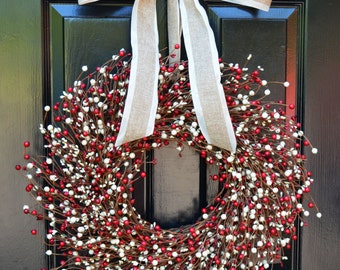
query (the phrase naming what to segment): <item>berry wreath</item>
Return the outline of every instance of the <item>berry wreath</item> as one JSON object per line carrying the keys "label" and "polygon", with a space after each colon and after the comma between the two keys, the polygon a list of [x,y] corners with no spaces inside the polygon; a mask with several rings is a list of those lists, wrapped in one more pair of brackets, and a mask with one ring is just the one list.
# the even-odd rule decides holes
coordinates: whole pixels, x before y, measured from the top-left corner
{"label": "berry wreath", "polygon": [[[267,82],[259,78],[260,69],[248,74],[246,68],[220,62],[223,88],[237,139],[237,148],[235,154],[208,144],[200,130],[192,103],[187,61],[170,67],[168,63],[169,57],[160,58],[160,67],[158,94],[159,99],[154,132],[151,136],[115,147],[114,143],[120,127],[125,98],[129,83],[130,55],[122,51],[90,74],[84,65],[83,71],[72,87],[68,88],[53,107],[53,123],[46,126],[40,126],[49,153],[41,160],[32,159],[26,150],[23,158],[29,162],[23,166],[17,165],[28,180],[26,191],[33,195],[40,207],[33,209],[26,205],[23,212],[48,223],[48,229],[44,237],[47,248],[46,254],[61,256],[60,264],[54,269],[267,269],[270,263],[285,259],[284,252],[297,237],[296,221],[303,214],[308,215],[301,202],[302,195],[309,193],[312,181],[311,174],[304,166],[306,157],[300,152],[301,146],[310,146],[313,153],[317,152],[303,134],[295,117],[286,118],[286,109],[294,109],[294,105],[286,105],[281,102],[268,102],[263,99],[271,92],[265,87]],[[216,166],[218,172],[210,177],[211,181],[219,181],[220,189],[213,200],[202,211],[201,217],[193,224],[166,230],[156,224],[143,219],[134,207],[134,183],[145,179],[146,173],[142,170],[148,150],[167,146],[171,142],[175,142],[179,151],[186,145],[195,150],[212,166]],[[46,115],[50,113],[50,106],[45,106]],[[312,208],[314,204],[311,197],[308,206]],[[39,234],[35,228],[31,230],[32,235]],[[24,148],[28,149],[30,142],[24,142]]]}

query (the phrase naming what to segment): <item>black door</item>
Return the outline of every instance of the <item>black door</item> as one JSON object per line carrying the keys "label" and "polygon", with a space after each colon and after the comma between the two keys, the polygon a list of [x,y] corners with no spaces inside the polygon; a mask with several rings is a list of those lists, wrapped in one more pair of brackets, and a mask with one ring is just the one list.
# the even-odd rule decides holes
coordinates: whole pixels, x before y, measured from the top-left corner
{"label": "black door", "polygon": [[[316,198],[324,215],[324,220],[311,219],[311,226],[304,230],[302,241],[297,241],[290,258],[283,269],[337,269],[339,246],[335,240],[339,234],[339,213],[337,205],[339,198],[336,192],[338,171],[336,147],[325,143],[322,130],[331,137],[333,142],[338,141],[335,107],[338,95],[335,86],[328,77],[336,78],[337,57],[339,57],[339,38],[337,32],[339,5],[329,1],[323,4],[311,0],[308,7],[309,16],[307,36],[306,18],[307,4],[303,1],[274,1],[271,10],[267,13],[216,1],[207,3],[206,7],[215,35],[220,54],[224,61],[243,64],[249,54],[253,55],[249,68],[261,65],[264,69],[263,77],[280,81],[290,81],[290,88],[272,87],[271,99],[283,100],[287,103],[297,103],[296,113],[305,126],[308,135],[323,151],[318,158],[312,157],[309,165],[316,170],[314,187]],[[21,112],[21,116],[27,114],[30,120],[22,124],[23,129],[33,129],[33,122],[42,122],[36,118],[44,104],[49,104],[59,99],[62,89],[77,77],[82,65],[88,65],[91,70],[122,48],[130,51],[129,34],[132,1],[103,1],[93,4],[79,7],[75,1],[45,1],[31,0],[22,14],[18,14],[16,8],[11,8],[11,1],[2,2],[1,12],[5,12],[9,6],[9,13],[3,15],[1,31],[5,55],[16,55],[20,50],[25,51],[12,39],[33,44],[29,52],[40,55],[34,59],[23,53],[21,59],[25,59],[33,74],[39,69],[37,61],[42,52],[43,70],[43,77],[27,78],[27,84],[31,84],[37,89],[42,89],[38,81],[43,80],[43,91],[32,92],[30,87],[22,87],[31,97],[27,99],[32,110]],[[135,194],[139,211],[146,219],[159,221],[163,227],[171,227],[191,223],[197,216],[201,208],[215,193],[218,187],[209,183],[209,168],[205,168],[196,154],[187,155],[184,163],[178,160],[170,148],[164,151],[154,151],[153,155],[158,161],[158,165],[154,167],[150,178],[138,187],[139,192]],[[34,263],[21,260],[15,250],[20,242],[1,233],[1,238],[7,246],[1,246],[1,265],[5,269],[29,269]],[[166,8],[163,1],[158,1],[158,18],[160,34],[160,48],[167,47],[166,28]],[[13,81],[14,69],[9,58],[1,58],[1,63],[8,67],[5,71],[6,77],[3,81]],[[3,104],[4,112],[11,111],[18,92],[14,90],[9,94],[14,102]],[[10,147],[8,143],[11,139],[4,136],[2,142],[4,153],[20,147]],[[4,184],[3,190],[13,192],[13,186],[6,184],[11,175],[0,179]],[[43,26],[42,37],[44,46],[40,49],[40,34],[36,29],[40,27],[39,17]],[[3,171],[7,171],[8,155],[2,153],[3,167]],[[17,29],[23,29],[26,17],[30,17],[29,23],[25,27],[30,30],[23,33]],[[6,127],[11,126],[12,121],[2,113]],[[12,20],[21,22],[12,28],[6,26]],[[1,86],[1,93],[5,93],[9,83]],[[31,251],[32,255],[41,258],[41,252]],[[320,89],[329,89],[329,95],[322,94]],[[33,14],[39,14],[40,8],[43,13],[32,21]],[[11,223],[7,221],[3,224],[5,232]],[[321,10],[325,20],[320,20],[318,12]],[[10,127],[10,132],[17,135],[17,129]],[[8,216],[8,210],[4,208],[3,213]],[[8,197],[4,205],[12,201]],[[34,39],[21,39],[26,36]],[[39,142],[36,151],[40,151]],[[308,54],[305,50],[307,41]],[[12,74],[6,71],[12,69]]]}
{"label": "black door", "polygon": [[[302,99],[296,99],[302,95],[304,40],[304,16],[305,8],[304,3],[274,4],[269,12],[260,11],[249,8],[222,3],[209,3],[205,5],[217,42],[218,49],[223,60],[227,62],[241,65],[246,62],[248,55],[252,53],[253,57],[248,66],[251,71],[260,65],[264,68],[263,77],[279,81],[290,81],[290,87],[286,88],[275,85],[271,86],[271,100],[281,100],[287,103],[297,103],[297,113],[302,114]],[[106,1],[84,6],[79,6],[75,4],[51,3],[46,3],[45,11],[50,17],[46,20],[49,25],[50,32],[46,34],[46,52],[50,52],[50,57],[46,59],[46,67],[50,65],[51,85],[46,85],[46,89],[51,88],[52,103],[58,101],[62,89],[70,84],[77,76],[80,67],[86,64],[90,70],[94,70],[96,66],[102,63],[113,54],[117,54],[122,47],[130,51],[129,37],[130,29],[131,4]],[[201,161],[198,153],[188,148],[183,151],[183,158],[178,157],[175,144],[150,152],[148,158],[157,160],[157,166],[149,165],[145,166],[149,176],[144,182],[136,182],[135,189],[136,207],[141,215],[149,221],[155,221],[164,228],[170,228],[193,223],[200,214],[201,209],[214,197],[218,189],[217,183],[209,180],[214,170]],[[158,1],[158,18],[160,38],[160,48],[165,47],[167,42],[166,23],[166,5],[164,1]],[[297,256],[293,256],[289,249],[286,253],[290,258],[285,268],[295,268],[298,262]],[[299,241],[294,243],[293,250],[297,254]],[[275,263],[275,267],[282,267]]]}

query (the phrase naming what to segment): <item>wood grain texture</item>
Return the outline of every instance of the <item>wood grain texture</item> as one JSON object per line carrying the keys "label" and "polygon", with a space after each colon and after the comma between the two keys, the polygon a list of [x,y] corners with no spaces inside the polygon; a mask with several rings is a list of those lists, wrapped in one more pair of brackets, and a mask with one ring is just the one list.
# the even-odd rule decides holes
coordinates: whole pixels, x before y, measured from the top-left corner
{"label": "wood grain texture", "polygon": [[36,156],[41,152],[42,146],[41,138],[38,133],[38,127],[42,119],[41,50],[40,5],[40,0],[17,0],[14,5],[12,0],[1,0],[0,5],[0,64],[1,68],[0,83],[0,121],[1,125],[0,134],[0,211],[1,215],[0,228],[0,269],[15,269],[22,270],[41,269],[44,265],[44,250],[39,239],[30,234],[31,229],[35,228],[40,232],[44,233],[44,223],[39,223],[32,218],[23,214],[22,208],[24,204],[34,205],[34,200],[24,191],[28,180],[13,169],[17,163],[23,163],[23,141],[28,140],[32,143],[28,153]]}
{"label": "wood grain texture", "polygon": [[318,154],[314,156],[308,153],[308,167],[313,171],[315,182],[312,187],[312,193],[323,215],[322,219],[318,219],[312,214],[308,219],[309,226],[303,230],[302,247],[302,270],[318,270],[322,269],[333,270],[339,269],[340,261],[340,194],[340,116],[339,111],[340,89],[338,81],[340,66],[340,37],[339,33],[340,21],[339,15],[340,7],[340,1],[328,0],[321,1],[315,0],[310,0],[308,8],[308,29],[306,83],[305,98],[305,131],[310,139],[319,150]]}

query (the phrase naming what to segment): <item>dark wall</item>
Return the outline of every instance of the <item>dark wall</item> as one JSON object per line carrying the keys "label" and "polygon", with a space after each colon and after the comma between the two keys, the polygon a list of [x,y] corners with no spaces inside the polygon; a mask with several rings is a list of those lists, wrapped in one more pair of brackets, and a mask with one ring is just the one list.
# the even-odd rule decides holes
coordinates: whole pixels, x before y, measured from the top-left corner
{"label": "dark wall", "polygon": [[31,229],[43,230],[45,226],[39,224],[31,218],[23,214],[22,208],[24,204],[34,205],[33,201],[25,191],[26,179],[16,172],[14,168],[17,163],[23,161],[23,141],[27,140],[31,141],[30,153],[35,156],[42,147],[37,132],[42,113],[42,94],[41,79],[42,73],[41,62],[40,0],[0,0],[0,132],[0,243],[0,269],[4,270],[41,269],[44,259],[41,241],[30,234]]}
{"label": "dark wall", "polygon": [[340,89],[339,79],[340,61],[340,1],[334,0],[310,0],[308,10],[307,60],[305,98],[305,130],[311,140],[319,150],[317,156],[309,155],[309,166],[314,173],[315,183],[312,188],[312,194],[317,202],[323,215],[321,221],[312,214],[308,219],[309,226],[304,229],[302,245],[302,269],[315,270],[325,269],[330,270],[339,269],[340,261],[340,192],[340,115],[339,111]]}
{"label": "dark wall", "polygon": [[[41,121],[42,101],[42,91],[41,82],[42,78],[41,57],[40,0],[0,0],[0,7],[0,181],[0,270],[40,269],[44,264],[44,252],[40,241],[29,233],[32,228],[43,230],[42,226],[22,213],[22,204],[34,204],[24,189],[27,181],[14,170],[15,164],[22,160],[22,142],[27,139],[32,141],[31,154],[37,155],[43,147],[37,129]],[[309,226],[303,230],[301,265],[303,270],[339,270],[340,238],[340,210],[339,206],[340,174],[339,162],[340,158],[340,117],[339,111],[340,87],[338,82],[340,66],[340,19],[338,15],[340,11],[340,0],[310,0],[308,12],[308,31],[305,99],[305,132],[320,152],[315,156],[308,153],[308,165],[314,173],[313,195],[323,215],[321,221],[312,214],[308,219]]]}

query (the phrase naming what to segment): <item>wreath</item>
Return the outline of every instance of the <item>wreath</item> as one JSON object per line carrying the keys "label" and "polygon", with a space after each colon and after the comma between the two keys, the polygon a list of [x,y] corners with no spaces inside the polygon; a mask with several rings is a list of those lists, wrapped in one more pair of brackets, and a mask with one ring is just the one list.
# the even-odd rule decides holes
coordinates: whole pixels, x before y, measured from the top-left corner
{"label": "wreath", "polygon": [[[306,158],[300,151],[302,146],[311,147],[313,153],[318,152],[305,137],[295,117],[286,118],[286,110],[294,109],[294,105],[286,105],[281,102],[263,101],[270,93],[266,81],[260,78],[261,68],[247,74],[247,68],[220,62],[223,88],[235,131],[238,146],[235,153],[208,144],[200,130],[192,103],[188,73],[188,63],[184,61],[173,66],[168,65],[169,56],[160,59],[160,67],[158,93],[159,99],[154,132],[151,136],[115,147],[116,136],[119,131],[125,99],[129,83],[130,55],[122,51],[90,74],[84,65],[82,74],[62,95],[60,100],[52,108],[45,106],[46,115],[52,114],[52,124],[39,126],[49,153],[41,160],[31,158],[28,152],[29,142],[24,142],[25,151],[24,158],[28,163],[23,166],[17,165],[16,169],[21,170],[28,180],[26,191],[32,194],[39,206],[34,208],[24,205],[24,213],[46,222],[49,226],[44,237],[47,248],[46,254],[60,256],[60,264],[55,269],[267,269],[271,263],[285,259],[284,250],[291,248],[291,239],[296,240],[298,221],[303,213],[307,216],[309,212],[301,203],[302,196],[309,193],[313,180],[311,174],[304,166]],[[149,151],[167,146],[170,142],[175,142],[181,156],[184,145],[194,149],[209,164],[216,167],[218,172],[210,176],[211,181],[218,181],[220,187],[217,194],[202,211],[200,218],[193,224],[171,229],[163,229],[156,223],[143,219],[134,206],[133,192],[135,183],[148,177],[142,169]],[[307,207],[315,207],[312,198]],[[31,229],[33,236],[40,233],[35,229]]]}

